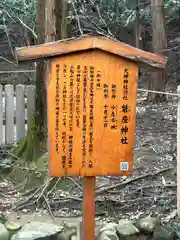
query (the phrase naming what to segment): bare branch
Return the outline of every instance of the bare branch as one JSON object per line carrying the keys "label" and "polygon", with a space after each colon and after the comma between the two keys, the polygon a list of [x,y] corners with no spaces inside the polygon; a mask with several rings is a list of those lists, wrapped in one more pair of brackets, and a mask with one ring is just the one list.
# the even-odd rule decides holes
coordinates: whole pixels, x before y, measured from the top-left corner
{"label": "bare branch", "polygon": [[33,29],[32,29],[28,26],[18,17],[16,17],[23,26],[25,27],[32,33],[35,38],[36,39],[37,39],[37,35],[34,31]]}
{"label": "bare branch", "polygon": [[43,197],[47,206],[47,207],[52,218],[55,219],[55,218],[51,210],[51,208],[45,195],[43,193]]}
{"label": "bare branch", "polygon": [[2,11],[6,14],[7,14],[8,17],[15,23],[16,22],[12,16],[5,10],[3,9]]}
{"label": "bare branch", "polygon": [[109,35],[112,37],[114,37],[114,35],[110,30],[107,25],[107,24],[103,18],[100,12],[99,6],[97,4],[95,5],[95,3],[91,0],[89,1],[91,2],[93,6],[95,6],[97,11],[98,13],[98,15],[102,23],[103,23],[107,30]]}
{"label": "bare branch", "polygon": [[11,51],[12,56],[13,54],[14,59],[16,59],[15,56],[12,46],[11,41],[10,39],[8,30],[5,23],[5,19],[3,16],[3,20],[4,30],[6,34],[8,41],[9,46]]}
{"label": "bare branch", "polygon": [[13,62],[2,56],[0,56],[0,60],[1,59],[11,64],[12,64],[17,67],[19,65],[17,63]]}
{"label": "bare branch", "polygon": [[70,2],[71,2],[75,13],[78,26],[79,30],[81,35],[83,35],[83,31],[81,27],[80,21],[77,11],[76,7],[74,3],[74,0],[70,0]]}

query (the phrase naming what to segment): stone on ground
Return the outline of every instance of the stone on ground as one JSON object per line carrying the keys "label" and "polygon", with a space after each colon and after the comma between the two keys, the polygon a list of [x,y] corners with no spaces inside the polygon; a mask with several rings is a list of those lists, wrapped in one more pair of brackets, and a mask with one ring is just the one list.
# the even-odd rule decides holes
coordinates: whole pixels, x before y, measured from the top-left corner
{"label": "stone on ground", "polygon": [[97,240],[119,240],[119,239],[116,233],[109,230],[109,231],[102,232],[100,235],[99,239]]}
{"label": "stone on ground", "polygon": [[9,231],[16,231],[20,229],[22,227],[21,224],[15,223],[11,222],[13,223],[9,222],[7,222],[6,221],[5,226]]}
{"label": "stone on ground", "polygon": [[9,233],[5,226],[1,223],[0,224],[0,240],[9,240]]}
{"label": "stone on ground", "polygon": [[119,239],[116,232],[117,224],[115,223],[109,223],[105,225],[100,231],[99,237],[98,240],[119,240]]}
{"label": "stone on ground", "polygon": [[71,240],[73,235],[77,234],[76,233],[76,230],[73,228],[69,229],[71,228],[67,229],[64,229],[64,231],[58,234],[57,240]]}
{"label": "stone on ground", "polygon": [[4,224],[6,228],[9,232],[10,238],[22,227],[22,225],[17,223],[9,222],[8,221]]}
{"label": "stone on ground", "polygon": [[108,230],[109,231],[102,232],[99,237],[98,240],[119,240],[119,239],[116,233],[112,231]]}
{"label": "stone on ground", "polygon": [[72,240],[81,240],[76,238],[78,237],[75,236],[72,236],[71,239]]}
{"label": "stone on ground", "polygon": [[[133,237],[139,233],[139,231],[134,225],[132,221],[128,220],[121,219],[123,220],[120,220],[118,225],[117,228],[117,232],[119,235],[121,240],[122,239],[135,239],[137,238]],[[131,238],[121,238],[123,237],[127,237],[125,236],[129,237],[127,236],[134,236]]]}
{"label": "stone on ground", "polygon": [[109,231],[109,230],[112,231],[116,232],[116,231],[118,224],[114,223],[107,223],[107,224],[103,226],[100,230],[100,232]]}
{"label": "stone on ground", "polygon": [[175,239],[175,233],[173,229],[169,227],[156,226],[153,234],[153,240],[171,240]]}
{"label": "stone on ground", "polygon": [[152,217],[148,216],[148,217],[143,218],[139,220],[136,224],[136,226],[141,232],[146,233],[152,233],[157,225],[160,225],[160,220],[154,217]]}
{"label": "stone on ground", "polygon": [[20,231],[19,231],[10,239],[13,240],[52,240],[57,240],[58,233],[60,233],[61,232],[63,228],[62,226],[58,226],[51,223],[39,222],[30,222],[32,223],[28,223],[23,226]]}

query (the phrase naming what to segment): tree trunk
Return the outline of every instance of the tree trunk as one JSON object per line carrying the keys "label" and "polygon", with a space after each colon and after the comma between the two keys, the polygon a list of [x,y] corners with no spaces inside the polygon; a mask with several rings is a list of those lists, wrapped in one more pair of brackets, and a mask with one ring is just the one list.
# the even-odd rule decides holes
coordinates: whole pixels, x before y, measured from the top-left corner
{"label": "tree trunk", "polygon": [[[167,46],[167,42],[165,26],[164,13],[164,0],[151,0],[152,23],[152,42],[153,52],[159,54],[164,54],[164,51]],[[165,91],[166,81],[166,72],[165,70],[160,72],[152,72],[151,81],[150,79],[149,85],[149,89],[156,91],[161,91],[161,92]],[[148,101],[161,101],[166,100],[166,99],[165,95],[157,93],[148,93]]]}
{"label": "tree trunk", "polygon": [[[37,63],[36,74],[36,108],[35,117],[36,139],[36,152],[33,157],[34,160],[38,158],[40,154],[46,151],[47,151],[47,110],[46,87],[46,77],[48,66],[48,61],[41,61]],[[38,39],[37,44],[42,44],[40,43],[55,41],[56,39],[56,25],[55,4],[55,0],[38,0],[37,3],[37,31]]]}
{"label": "tree trunk", "polygon": [[[44,153],[44,145],[46,137],[46,116],[46,103],[46,92],[45,88],[44,79],[45,66],[44,61],[41,61],[36,63],[36,92],[35,111],[33,119],[31,121],[31,125],[29,129],[28,130],[27,137],[23,140],[22,147],[20,143],[19,148],[24,150],[20,152],[19,157],[22,157],[26,159],[24,160],[30,161],[35,160],[40,156],[43,151]],[[44,39],[45,37],[44,33],[45,27],[44,22],[45,24],[45,1],[38,0],[37,3],[36,25],[37,39],[36,44],[39,44],[44,43]],[[19,152],[19,149],[17,149],[17,152]]]}
{"label": "tree trunk", "polygon": [[55,41],[56,39],[56,8],[55,6],[56,0],[45,0],[45,37],[44,41],[47,42]]}
{"label": "tree trunk", "polygon": [[[40,152],[40,142],[41,144],[44,139],[46,139],[46,130],[45,130],[47,125],[46,122],[46,91],[44,82],[45,72],[45,65],[44,61],[39,61],[41,62],[37,62],[36,71],[36,104],[35,119],[35,123],[37,134],[37,140],[36,142],[37,146],[36,148],[38,152],[39,148],[39,154],[37,153],[37,156],[34,156],[34,158],[39,157]],[[45,35],[45,1],[38,0],[37,3],[36,25],[38,39],[37,40],[37,44],[41,44],[44,43]]]}
{"label": "tree trunk", "polygon": [[[39,156],[43,153],[47,151],[47,112],[46,89],[46,77],[48,73],[48,61],[41,61],[37,62],[36,69],[36,105],[34,117],[30,128],[28,131],[27,136],[19,145],[15,152],[19,157],[23,156],[27,160],[31,161],[33,160],[37,160]],[[38,38],[37,40],[37,44],[54,41],[61,38],[67,37],[67,13],[68,9],[66,0],[37,0],[37,15],[36,19],[37,27],[36,29]],[[55,7],[58,6],[58,9]]]}
{"label": "tree trunk", "polygon": [[69,9],[69,7],[68,0],[56,0],[56,40],[64,39],[68,37],[68,28],[67,17]]}
{"label": "tree trunk", "polygon": [[136,16],[135,31],[136,46],[136,48],[140,48],[140,17],[139,4],[139,0],[136,0]]}
{"label": "tree trunk", "polygon": [[[37,18],[38,34],[39,40],[38,44],[45,42],[50,42],[67,37],[67,13],[68,9],[66,0],[39,0],[39,6],[37,6]],[[42,62],[38,63],[37,67],[36,90],[36,116],[35,120],[36,130],[38,133],[37,137],[38,137],[37,141],[39,144],[36,143],[40,150],[40,152],[47,150],[47,111],[46,88],[46,80],[48,72],[49,61],[45,61],[47,62]],[[41,10],[44,9],[44,11]],[[36,156],[37,159],[37,153]]]}

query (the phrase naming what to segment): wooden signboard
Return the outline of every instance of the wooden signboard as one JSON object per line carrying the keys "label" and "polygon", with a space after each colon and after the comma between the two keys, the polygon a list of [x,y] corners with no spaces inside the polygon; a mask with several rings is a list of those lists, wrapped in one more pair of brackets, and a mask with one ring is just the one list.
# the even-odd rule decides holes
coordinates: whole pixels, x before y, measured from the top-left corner
{"label": "wooden signboard", "polygon": [[136,63],[100,50],[91,50],[87,52],[63,56],[54,59],[50,62],[49,77],[47,86],[48,106],[48,117],[50,172],[50,176],[74,176],[125,175],[131,173],[133,165],[133,151],[136,116],[136,96],[138,76],[138,68]]}
{"label": "wooden signboard", "polygon": [[49,58],[49,69],[47,82],[48,114],[49,157],[49,167],[51,176],[80,176],[127,175],[132,172],[133,164],[133,151],[136,117],[136,97],[138,77],[138,62],[146,64],[156,69],[165,67],[166,60],[163,56],[157,55],[140,50],[128,45],[109,38],[85,36],[79,39],[67,41],[62,41],[25,48],[21,48],[17,49],[17,56],[19,60],[35,60],[39,58]]}
{"label": "wooden signboard", "polygon": [[118,41],[102,37],[89,37],[85,36],[76,40],[62,41],[30,47],[16,49],[17,57],[19,61],[36,60],[40,58],[49,58],[48,79],[46,83],[47,88],[48,108],[49,161],[50,176],[84,176],[83,191],[83,239],[88,240],[95,239],[94,232],[95,221],[94,217],[95,213],[95,176],[99,175],[126,175],[132,173],[133,163],[133,150],[135,130],[136,114],[136,97],[138,77],[138,63],[142,63],[157,69],[164,69],[167,61],[165,57],[140,50]]}

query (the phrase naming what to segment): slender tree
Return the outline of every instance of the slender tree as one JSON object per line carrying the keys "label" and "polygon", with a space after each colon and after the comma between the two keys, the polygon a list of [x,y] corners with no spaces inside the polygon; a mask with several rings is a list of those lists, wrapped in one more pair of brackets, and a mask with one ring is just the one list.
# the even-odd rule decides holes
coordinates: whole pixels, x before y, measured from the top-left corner
{"label": "slender tree", "polygon": [[[151,4],[152,22],[152,43],[153,51],[156,53],[160,54],[164,54],[164,51],[167,46],[167,42],[165,26],[164,11],[164,0],[151,0]],[[151,79],[149,83],[149,89],[156,91],[163,91],[165,90],[166,82],[166,71],[163,71],[159,72],[152,72]],[[160,101],[165,100],[165,95],[157,93],[149,93],[148,96],[148,101]]]}
{"label": "slender tree", "polygon": [[[29,129],[28,130],[27,136],[23,141],[18,147],[16,152],[19,157],[23,156],[26,160],[30,161],[35,159],[38,158],[42,150],[40,149],[41,147],[42,140],[43,140],[46,132],[45,129],[45,119],[47,118],[44,118],[46,110],[45,104],[46,102],[46,96],[45,91],[44,78],[45,66],[44,61],[41,61],[36,63],[36,104],[35,108],[36,108],[33,119],[31,121],[31,125]],[[37,0],[36,17],[36,27],[37,37],[36,44],[39,44],[44,43],[45,35],[45,1]]]}
{"label": "slender tree", "polygon": [[[48,67],[48,61],[41,61],[36,63],[36,105],[34,117],[32,120],[30,130],[29,128],[27,136],[15,151],[18,156],[24,156],[28,160],[36,160],[43,152],[47,151],[47,121],[46,86],[46,82]],[[54,41],[60,39],[67,37],[67,20],[68,4],[66,0],[37,0],[36,26],[37,36],[37,44]]]}
{"label": "slender tree", "polygon": [[[46,91],[44,82],[45,74],[45,62],[43,61],[39,61],[41,62],[37,62],[36,71],[36,103],[35,120],[36,134],[37,132],[36,138],[37,136],[36,147],[37,151],[35,155],[34,154],[34,158],[38,157],[38,156],[40,152],[40,142],[42,143],[43,140],[46,139],[46,130],[45,132],[46,126],[46,118],[43,116],[46,116]],[[45,9],[46,5],[46,1],[37,0],[37,5],[36,22],[37,40],[37,44],[41,44],[44,43],[45,39],[45,22],[46,14]]]}
{"label": "slender tree", "polygon": [[68,16],[69,7],[68,0],[56,0],[56,38],[57,40],[64,39],[68,37],[68,29],[67,14]]}
{"label": "slender tree", "polygon": [[[45,42],[51,42],[57,40],[62,39],[67,37],[67,14],[68,8],[66,0],[47,0],[43,1],[39,0],[37,2],[37,17],[37,21],[39,41],[38,44]],[[38,155],[42,151],[46,149],[47,143],[47,121],[46,88],[46,79],[48,72],[48,61],[38,63],[37,67],[36,86],[36,116],[35,121],[38,140],[36,146],[38,147],[37,152]],[[39,7],[44,7],[43,13],[41,13],[42,9]],[[40,152],[38,153],[38,148]],[[34,157],[37,158],[37,155]]]}
{"label": "slender tree", "polygon": [[139,4],[139,0],[136,0],[136,15],[135,30],[136,43],[136,47],[139,48],[140,48],[140,13]]}

